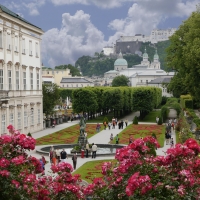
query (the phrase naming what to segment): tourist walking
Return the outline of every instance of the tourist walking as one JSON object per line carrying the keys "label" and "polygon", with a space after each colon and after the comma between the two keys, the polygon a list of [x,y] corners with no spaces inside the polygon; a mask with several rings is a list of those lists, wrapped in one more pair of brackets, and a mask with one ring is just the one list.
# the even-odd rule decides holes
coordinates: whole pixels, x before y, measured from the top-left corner
{"label": "tourist walking", "polygon": [[65,149],[63,149],[60,154],[61,162],[67,162],[66,159],[68,158],[67,151],[66,153]]}
{"label": "tourist walking", "polygon": [[115,129],[115,126],[116,122],[114,116],[112,119],[112,128]]}
{"label": "tourist walking", "polygon": [[86,146],[86,158],[88,158],[89,148],[89,143],[87,143]]}
{"label": "tourist walking", "polygon": [[105,120],[103,123],[104,126],[104,130],[106,130],[107,122]]}
{"label": "tourist walking", "polygon": [[174,142],[172,137],[171,139],[171,143],[170,141],[171,145],[171,148],[174,148]]}
{"label": "tourist walking", "polygon": [[123,130],[124,123],[122,119],[121,122],[121,127]]}
{"label": "tourist walking", "polygon": [[118,133],[115,138],[116,144],[119,144],[119,140]]}
{"label": "tourist walking", "polygon": [[60,153],[59,149],[56,149],[56,155],[57,163],[61,162],[60,161]]}
{"label": "tourist walking", "polygon": [[97,146],[97,145],[93,143],[92,148],[92,158],[96,158]]}
{"label": "tourist walking", "polygon": [[128,120],[126,118],[125,122],[126,128],[128,124]]}
{"label": "tourist walking", "polygon": [[111,133],[110,138],[110,143],[112,143],[113,139],[113,133]]}
{"label": "tourist walking", "polygon": [[98,123],[96,127],[96,131],[99,132],[101,127],[99,123]]}
{"label": "tourist walking", "polygon": [[108,122],[108,127],[110,131],[111,126],[111,122]]}
{"label": "tourist walking", "polygon": [[74,170],[76,170],[77,160],[77,153],[75,151],[72,157],[73,165]]}
{"label": "tourist walking", "polygon": [[159,117],[157,115],[156,120],[157,125],[159,121]]}

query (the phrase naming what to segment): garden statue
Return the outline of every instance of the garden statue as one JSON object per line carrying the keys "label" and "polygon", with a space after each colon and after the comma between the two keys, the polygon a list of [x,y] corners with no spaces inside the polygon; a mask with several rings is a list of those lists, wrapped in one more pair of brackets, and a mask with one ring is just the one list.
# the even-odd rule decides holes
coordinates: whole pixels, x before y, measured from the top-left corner
{"label": "garden statue", "polygon": [[80,134],[81,136],[84,135],[86,124],[85,120],[82,116],[79,123],[80,127]]}

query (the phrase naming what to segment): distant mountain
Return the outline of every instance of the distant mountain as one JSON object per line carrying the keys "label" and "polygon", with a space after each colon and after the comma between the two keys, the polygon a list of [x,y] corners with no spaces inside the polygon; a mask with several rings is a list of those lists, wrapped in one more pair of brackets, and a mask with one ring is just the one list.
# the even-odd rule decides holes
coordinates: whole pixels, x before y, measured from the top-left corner
{"label": "distant mountain", "polygon": [[[109,57],[104,55],[105,54],[95,52],[94,57],[88,56],[83,56],[78,59],[75,64],[75,68],[80,66],[82,74],[85,76],[91,76],[93,75],[98,76],[103,76],[105,72],[109,71],[114,69],[114,63],[117,58],[117,56],[118,55]],[[155,49],[157,48],[157,50],[160,60],[161,64],[161,68],[165,70],[166,68],[166,64],[165,60],[166,54],[165,49],[170,45],[169,41],[162,41],[164,42],[159,42],[156,44],[146,43],[142,43],[140,47],[140,50],[143,54],[146,46],[146,48],[149,56],[149,61],[153,61],[153,57],[155,53]],[[133,66],[133,65],[140,64],[142,60],[142,57],[136,54],[131,54],[127,52],[127,53],[123,55],[124,59],[126,59],[128,63],[129,68]]]}

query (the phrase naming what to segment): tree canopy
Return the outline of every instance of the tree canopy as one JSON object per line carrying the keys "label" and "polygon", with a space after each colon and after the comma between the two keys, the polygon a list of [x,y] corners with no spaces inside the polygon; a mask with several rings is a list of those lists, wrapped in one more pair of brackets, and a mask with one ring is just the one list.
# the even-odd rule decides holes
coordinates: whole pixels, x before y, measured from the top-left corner
{"label": "tree canopy", "polygon": [[197,11],[193,12],[189,18],[185,21],[183,23],[175,33],[175,34],[170,37],[170,45],[167,50],[167,61],[169,69],[174,69],[176,73],[174,77],[169,85],[169,90],[178,92],[178,88],[180,94],[184,94],[189,91],[196,101],[199,106],[200,104],[200,89],[199,85],[200,75],[200,61],[199,63],[200,57],[200,36],[199,38],[200,32],[200,13],[198,8]]}
{"label": "tree canopy", "polygon": [[60,97],[59,92],[58,86],[55,84],[44,84],[42,85],[43,95],[43,113],[45,113],[47,115],[52,114],[54,108],[59,102]]}
{"label": "tree canopy", "polygon": [[55,69],[66,69],[66,68],[70,69],[70,72],[72,76],[81,76],[80,71],[75,67],[70,64],[66,65],[63,65],[55,66]]}
{"label": "tree canopy", "polygon": [[124,86],[128,86],[129,84],[129,79],[124,75],[120,75],[122,76],[118,76],[113,79],[112,84],[113,87]]}

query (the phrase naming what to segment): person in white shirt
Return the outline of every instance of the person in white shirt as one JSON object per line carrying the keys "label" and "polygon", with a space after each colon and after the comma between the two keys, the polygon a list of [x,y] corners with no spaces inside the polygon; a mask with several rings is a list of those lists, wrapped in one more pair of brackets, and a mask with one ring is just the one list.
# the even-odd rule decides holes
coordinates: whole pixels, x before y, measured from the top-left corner
{"label": "person in white shirt", "polygon": [[97,145],[93,143],[92,148],[92,158],[96,158]]}

